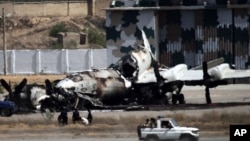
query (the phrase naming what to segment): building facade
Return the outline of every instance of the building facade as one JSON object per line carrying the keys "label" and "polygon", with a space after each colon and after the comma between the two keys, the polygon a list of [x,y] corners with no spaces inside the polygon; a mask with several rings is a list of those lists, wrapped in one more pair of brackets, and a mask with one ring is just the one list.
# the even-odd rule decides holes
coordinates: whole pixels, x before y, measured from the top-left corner
{"label": "building facade", "polygon": [[142,43],[140,30],[144,30],[150,42],[151,47],[155,55],[159,62],[170,67],[180,63],[185,63],[192,67],[202,64],[202,61],[209,61],[220,57],[224,57],[226,63],[235,64],[236,69],[245,69],[250,68],[250,43],[249,39],[250,31],[250,5],[248,0],[171,0],[116,0],[110,3],[110,8],[106,8],[106,17],[108,64],[116,61],[122,56],[130,51],[135,46]]}

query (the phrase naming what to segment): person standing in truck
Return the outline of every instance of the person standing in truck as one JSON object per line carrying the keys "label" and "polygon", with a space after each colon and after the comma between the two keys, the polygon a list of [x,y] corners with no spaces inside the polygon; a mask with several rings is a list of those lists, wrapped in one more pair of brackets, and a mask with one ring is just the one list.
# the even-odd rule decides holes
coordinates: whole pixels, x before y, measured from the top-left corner
{"label": "person standing in truck", "polygon": [[150,126],[150,124],[148,117],[143,125],[144,129],[145,128]]}
{"label": "person standing in truck", "polygon": [[151,118],[150,121],[150,128],[156,128],[156,119],[155,118]]}

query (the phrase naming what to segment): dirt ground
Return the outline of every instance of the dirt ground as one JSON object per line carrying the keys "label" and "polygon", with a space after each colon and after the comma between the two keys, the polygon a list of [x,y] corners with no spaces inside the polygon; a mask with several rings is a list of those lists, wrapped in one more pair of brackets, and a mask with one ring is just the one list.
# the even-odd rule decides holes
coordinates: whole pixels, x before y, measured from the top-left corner
{"label": "dirt ground", "polygon": [[[61,24],[64,24],[66,28],[67,28],[69,32],[74,32],[79,33],[79,32],[84,30],[85,29],[94,28],[103,29],[105,20],[103,17],[93,16],[87,16],[83,17],[83,16],[68,17],[64,16],[65,17],[12,17],[7,19],[6,22],[6,45],[7,49],[54,49],[58,39],[54,37],[49,36],[51,30],[53,26]],[[4,34],[0,34],[0,38],[2,39]],[[2,45],[4,40],[0,40],[0,44]],[[0,31],[3,32],[3,28],[0,28]],[[3,49],[3,46],[1,46],[0,49]]]}
{"label": "dirt ground", "polygon": [[44,84],[45,80],[48,79],[51,81],[64,78],[67,75],[0,75],[0,79],[3,79],[7,81],[5,82],[10,82],[12,84],[16,84],[20,83],[25,77],[28,81],[28,84]]}

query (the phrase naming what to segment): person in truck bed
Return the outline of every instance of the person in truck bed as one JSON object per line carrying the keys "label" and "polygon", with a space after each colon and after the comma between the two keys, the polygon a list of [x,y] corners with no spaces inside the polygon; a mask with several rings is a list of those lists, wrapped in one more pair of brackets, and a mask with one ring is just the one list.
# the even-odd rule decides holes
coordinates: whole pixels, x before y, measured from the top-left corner
{"label": "person in truck bed", "polygon": [[150,125],[149,119],[147,118],[145,123],[143,125],[144,128],[147,127],[151,126]]}
{"label": "person in truck bed", "polygon": [[151,118],[150,121],[150,128],[156,128],[156,119],[155,118]]}

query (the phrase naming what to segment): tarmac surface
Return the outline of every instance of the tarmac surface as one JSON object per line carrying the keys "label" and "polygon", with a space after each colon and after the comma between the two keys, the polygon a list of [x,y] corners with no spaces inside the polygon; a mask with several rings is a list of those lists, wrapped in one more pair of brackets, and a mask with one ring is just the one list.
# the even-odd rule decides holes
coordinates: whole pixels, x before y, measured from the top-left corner
{"label": "tarmac surface", "polygon": [[[213,104],[207,105],[205,99],[205,88],[200,86],[194,87],[189,87],[185,86],[182,91],[185,96],[187,106],[183,105],[170,105],[165,108],[167,109],[155,110],[153,107],[151,110],[141,111],[132,111],[126,112],[119,110],[115,111],[111,110],[105,110],[101,111],[97,110],[93,111],[94,117],[105,118],[110,117],[114,118],[134,116],[137,117],[142,117],[156,115],[166,115],[176,113],[183,113],[188,115],[197,116],[201,115],[205,112],[213,111],[224,112],[234,112],[235,114],[240,113],[250,113],[250,85],[227,85],[225,86],[220,86],[216,88],[211,89],[210,91]],[[73,140],[78,141],[82,140],[87,141],[100,141],[98,140],[107,141],[136,141],[138,140],[135,136],[131,137],[116,137],[90,138],[82,136],[73,136],[65,131],[63,133],[55,132],[53,136],[47,136],[39,135],[39,133],[35,135],[30,135],[26,136],[22,131],[18,131],[17,134],[21,133],[22,136],[17,138],[12,134],[8,134],[0,133],[0,140],[17,141],[25,140],[40,141],[50,140],[51,141],[64,141]],[[26,120],[33,119],[37,119],[42,118],[40,113],[34,113],[36,114],[22,115],[14,115],[7,120],[17,119],[21,119],[26,118]],[[217,136],[205,137],[201,136],[200,141],[229,141],[229,137],[225,136]],[[0,117],[0,120],[4,118]]]}
{"label": "tarmac surface", "polygon": [[[52,141],[72,141],[70,140],[77,141],[101,141],[99,140],[104,141],[138,141],[138,139],[136,138],[50,138],[49,140]],[[204,138],[200,138],[200,140],[198,141],[229,141],[229,138],[225,137],[206,137]],[[15,140],[11,139],[9,140],[8,138],[8,141],[24,141],[22,140],[31,141],[48,141],[48,137],[44,139],[13,139]]]}

